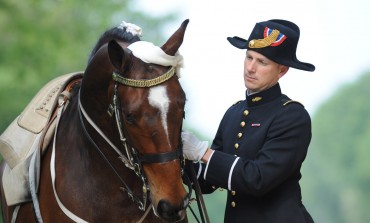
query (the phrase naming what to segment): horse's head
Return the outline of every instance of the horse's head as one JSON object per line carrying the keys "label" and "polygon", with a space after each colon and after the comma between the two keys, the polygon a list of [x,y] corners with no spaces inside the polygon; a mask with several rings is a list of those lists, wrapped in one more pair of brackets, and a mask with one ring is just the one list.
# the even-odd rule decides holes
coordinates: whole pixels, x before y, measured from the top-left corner
{"label": "horse's head", "polygon": [[[128,145],[128,149],[121,145],[116,145],[127,157],[128,161],[144,173],[148,187],[143,189],[149,189],[151,202],[157,215],[168,221],[177,221],[183,219],[186,213],[185,209],[189,202],[187,194],[182,182],[181,157],[181,133],[182,121],[184,116],[185,94],[179,83],[176,73],[182,62],[182,58],[177,52],[182,43],[188,20],[186,20],[180,27],[167,41],[161,48],[142,41],[137,41],[133,43],[112,40],[98,51],[87,68],[85,73],[86,77],[89,72],[99,72],[104,74],[94,80],[85,77],[81,88],[81,103],[85,104],[82,100],[90,100],[89,107],[96,110],[94,114],[99,114],[108,108],[118,127],[118,131],[105,130],[117,138],[121,138],[122,143]],[[106,54],[109,59],[100,59]],[[97,118],[98,119],[106,119],[105,115]],[[98,91],[107,92],[100,95]],[[110,76],[107,80],[106,75]]]}

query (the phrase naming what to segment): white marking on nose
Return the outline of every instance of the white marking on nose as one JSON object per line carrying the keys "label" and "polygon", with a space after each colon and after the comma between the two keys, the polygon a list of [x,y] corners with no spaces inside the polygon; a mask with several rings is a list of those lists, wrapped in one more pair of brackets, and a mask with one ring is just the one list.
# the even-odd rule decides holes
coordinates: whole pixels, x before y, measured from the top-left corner
{"label": "white marking on nose", "polygon": [[162,86],[156,86],[149,89],[149,95],[148,99],[150,104],[154,107],[158,108],[161,114],[161,120],[162,124],[168,138],[167,114],[169,107],[169,98],[168,96],[166,87]]}

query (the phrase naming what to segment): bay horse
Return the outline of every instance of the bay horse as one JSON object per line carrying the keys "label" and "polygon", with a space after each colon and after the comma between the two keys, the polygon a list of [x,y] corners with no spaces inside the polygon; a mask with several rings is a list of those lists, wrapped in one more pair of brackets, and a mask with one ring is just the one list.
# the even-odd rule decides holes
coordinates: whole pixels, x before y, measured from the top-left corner
{"label": "bay horse", "polygon": [[[133,31],[136,26],[120,25],[105,32],[95,46],[81,80],[73,86],[70,97],[61,97],[64,99],[59,105],[54,138],[41,158],[40,180],[36,198],[39,208],[35,207],[35,202],[22,203],[19,207],[16,222],[142,222],[168,222],[187,221],[186,208],[189,203],[189,194],[184,186],[182,178],[182,153],[181,132],[186,96],[178,80],[176,67],[182,62],[177,51],[182,44],[186,28],[189,21],[185,20],[181,25],[161,47],[149,47],[149,42],[141,41],[138,33]],[[2,196],[3,216],[4,222],[11,222],[14,206],[7,207]],[[145,56],[162,51],[164,58]],[[69,106],[63,106],[67,100]],[[176,58],[175,62],[170,58]]]}

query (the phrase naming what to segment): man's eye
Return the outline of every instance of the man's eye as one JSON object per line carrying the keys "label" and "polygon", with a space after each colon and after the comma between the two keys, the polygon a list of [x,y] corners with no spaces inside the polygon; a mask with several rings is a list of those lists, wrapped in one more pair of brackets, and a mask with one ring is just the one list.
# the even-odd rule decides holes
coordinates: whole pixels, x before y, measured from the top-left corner
{"label": "man's eye", "polygon": [[267,65],[266,61],[260,60],[260,62],[259,60],[260,64],[265,65]]}

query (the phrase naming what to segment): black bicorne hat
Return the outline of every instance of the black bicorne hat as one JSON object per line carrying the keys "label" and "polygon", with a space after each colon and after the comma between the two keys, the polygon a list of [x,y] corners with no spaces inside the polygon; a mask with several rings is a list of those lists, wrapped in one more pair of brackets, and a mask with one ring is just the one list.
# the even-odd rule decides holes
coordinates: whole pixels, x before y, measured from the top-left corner
{"label": "black bicorne hat", "polygon": [[298,43],[300,32],[299,27],[295,24],[289,21],[275,19],[262,22],[256,23],[255,27],[247,40],[236,36],[227,38],[230,43],[234,46],[240,49],[244,49],[253,50],[280,64],[302,70],[309,71],[314,71],[316,67],[312,64],[299,61],[296,56],[296,51]]}

